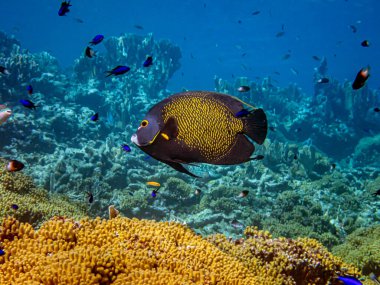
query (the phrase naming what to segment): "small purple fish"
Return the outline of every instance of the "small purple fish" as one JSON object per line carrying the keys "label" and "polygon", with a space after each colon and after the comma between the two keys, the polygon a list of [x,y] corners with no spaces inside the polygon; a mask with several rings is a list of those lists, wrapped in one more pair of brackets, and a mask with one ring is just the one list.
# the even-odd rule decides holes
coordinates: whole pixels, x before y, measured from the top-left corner
{"label": "small purple fish", "polygon": [[123,150],[126,152],[131,152],[131,148],[127,145],[125,144],[123,145],[122,146]]}
{"label": "small purple fish", "polygon": [[65,16],[66,14],[66,13],[70,12],[69,7],[73,5],[70,4],[70,1],[67,2],[65,1],[61,3],[61,6],[58,12],[58,15],[61,16]]}
{"label": "small purple fish", "polygon": [[0,256],[1,256],[5,255],[5,251],[1,249],[0,250]]}
{"label": "small purple fish", "polygon": [[346,285],[362,285],[362,282],[360,281],[356,278],[349,276],[341,276],[337,278],[337,279],[341,281]]}
{"label": "small purple fish", "polygon": [[92,45],[96,45],[102,42],[104,38],[104,36],[100,34],[97,35],[93,38],[91,42],[88,42]]}
{"label": "small purple fish", "polygon": [[158,191],[159,190],[154,190],[151,192],[151,196],[154,198],[156,198]]}
{"label": "small purple fish", "polygon": [[127,66],[118,66],[109,71],[107,71],[108,75],[105,77],[108,77],[112,75],[116,76],[121,75],[128,72],[131,69]]}
{"label": "small purple fish", "polygon": [[148,67],[152,65],[153,64],[153,60],[152,56],[148,56],[144,63],[143,64],[144,67]]}
{"label": "small purple fish", "polygon": [[248,116],[251,112],[246,109],[242,109],[242,110],[236,113],[235,116],[235,117],[239,118]]}
{"label": "small purple fish", "polygon": [[12,204],[11,207],[11,209],[16,210],[18,210],[19,206],[16,204]]}
{"label": "small purple fish", "polygon": [[25,107],[29,109],[33,109],[35,110],[37,106],[32,102],[33,101],[27,100],[22,99],[18,101]]}
{"label": "small purple fish", "polygon": [[27,89],[29,95],[32,95],[33,93],[33,89],[32,85],[28,85],[26,89]]}
{"label": "small purple fish", "polygon": [[95,122],[98,121],[99,117],[99,115],[100,114],[96,113],[92,116],[91,116],[90,120]]}

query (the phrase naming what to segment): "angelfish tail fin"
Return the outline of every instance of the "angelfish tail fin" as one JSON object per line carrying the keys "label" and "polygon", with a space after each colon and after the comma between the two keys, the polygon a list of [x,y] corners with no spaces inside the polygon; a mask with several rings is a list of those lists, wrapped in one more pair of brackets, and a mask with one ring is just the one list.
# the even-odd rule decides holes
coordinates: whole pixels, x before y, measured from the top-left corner
{"label": "angelfish tail fin", "polygon": [[262,145],[267,135],[268,126],[267,121],[266,115],[263,110],[264,109],[258,108],[260,109],[256,109],[242,119],[244,123],[244,133],[257,143]]}

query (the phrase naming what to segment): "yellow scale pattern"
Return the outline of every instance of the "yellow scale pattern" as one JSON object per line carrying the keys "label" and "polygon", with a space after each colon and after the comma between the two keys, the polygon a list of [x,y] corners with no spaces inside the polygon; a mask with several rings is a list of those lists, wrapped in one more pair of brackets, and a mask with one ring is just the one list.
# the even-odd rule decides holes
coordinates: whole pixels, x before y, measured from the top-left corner
{"label": "yellow scale pattern", "polygon": [[189,96],[185,95],[174,99],[165,106],[162,111],[164,123],[171,117],[175,117],[178,122],[178,126],[179,130],[177,139],[183,142],[192,149],[198,149],[208,162],[216,161],[221,159],[229,153],[235,142],[237,133],[243,132],[243,122],[232,114],[228,107],[206,94],[193,95],[193,94]]}

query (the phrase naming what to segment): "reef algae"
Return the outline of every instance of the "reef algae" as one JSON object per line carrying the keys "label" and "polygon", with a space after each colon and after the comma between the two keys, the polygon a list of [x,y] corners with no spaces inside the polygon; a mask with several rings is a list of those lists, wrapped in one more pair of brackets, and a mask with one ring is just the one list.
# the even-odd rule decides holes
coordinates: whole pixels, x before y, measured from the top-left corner
{"label": "reef algae", "polygon": [[247,239],[229,240],[220,234],[204,239],[185,226],[172,222],[157,222],[146,220],[119,218],[108,220],[86,218],[81,220],[65,219],[53,219],[46,222],[38,230],[34,230],[30,224],[20,222],[13,218],[5,218],[2,223],[0,234],[1,249],[6,253],[0,259],[0,284],[7,284],[152,284],[285,284],[325,284],[329,281],[333,284],[338,284],[333,277],[337,274],[349,274],[358,275],[357,269],[344,263],[340,259],[333,256],[315,240],[305,239],[292,240],[286,239],[273,239],[269,233],[259,231],[253,228],[247,228],[246,233]]}
{"label": "reef algae", "polygon": [[380,224],[372,227],[358,229],[349,235],[346,240],[344,244],[339,245],[333,248],[332,250],[335,255],[342,257],[345,261],[355,265],[362,269],[362,273],[368,276],[371,272],[380,277]]}
{"label": "reef algae", "polygon": [[[7,216],[11,216],[17,219],[21,222],[25,222],[29,223],[33,226],[37,226],[54,216],[84,217],[87,214],[83,203],[75,203],[71,201],[64,196],[51,193],[41,188],[35,186],[31,178],[22,173],[10,173],[5,171],[3,167],[0,167],[0,219]],[[5,161],[0,158],[0,165],[5,165]],[[17,209],[12,208],[11,205],[16,205]]]}

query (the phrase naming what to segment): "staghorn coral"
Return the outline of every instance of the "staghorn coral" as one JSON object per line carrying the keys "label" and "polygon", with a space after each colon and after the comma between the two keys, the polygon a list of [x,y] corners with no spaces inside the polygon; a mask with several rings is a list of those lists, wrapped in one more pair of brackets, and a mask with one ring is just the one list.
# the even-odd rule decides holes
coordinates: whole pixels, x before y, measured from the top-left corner
{"label": "staghorn coral", "polygon": [[345,243],[337,246],[332,249],[335,255],[342,257],[346,262],[349,262],[362,269],[362,274],[368,275],[372,272],[378,276],[380,275],[380,224],[366,229],[362,228],[357,230],[348,236]]}
{"label": "staghorn coral", "polygon": [[[68,199],[61,195],[50,195],[46,190],[35,187],[30,177],[27,176],[22,173],[12,173],[6,172],[2,166],[5,165],[5,161],[0,158],[0,218],[11,215],[22,222],[28,222],[34,226],[38,226],[42,222],[56,215],[67,216],[81,217],[85,216],[85,209],[82,204],[70,202]],[[15,210],[11,208],[11,204],[16,204],[19,208]]]}
{"label": "staghorn coral", "polygon": [[308,239],[291,240],[285,239],[272,239],[268,233],[247,227],[246,233],[249,239],[232,242],[220,234],[207,240],[195,234],[188,228],[176,223],[122,218],[115,218],[110,220],[94,219],[83,219],[79,221],[57,218],[44,223],[37,232],[28,224],[24,224],[12,218],[3,219],[0,235],[1,247],[6,253],[0,257],[0,284],[9,284],[152,284],[320,284],[325,284],[330,279],[334,285],[333,274],[343,272],[357,275],[357,269],[345,264],[325,250],[318,242]]}

